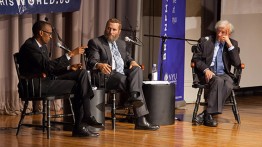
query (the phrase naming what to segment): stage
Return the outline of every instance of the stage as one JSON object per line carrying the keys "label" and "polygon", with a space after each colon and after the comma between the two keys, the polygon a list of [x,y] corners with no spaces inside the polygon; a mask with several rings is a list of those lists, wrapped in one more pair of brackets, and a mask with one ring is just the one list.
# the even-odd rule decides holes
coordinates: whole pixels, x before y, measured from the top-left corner
{"label": "stage", "polygon": [[[59,130],[59,125],[57,130],[51,132],[51,138],[47,140],[46,133],[42,133],[42,130],[34,128],[22,127],[18,136],[15,135],[18,121],[21,116],[16,116],[0,115],[0,147],[13,147],[20,146],[31,147],[41,146],[64,147],[69,147],[76,146],[74,147],[87,146],[119,146],[123,147],[136,146],[164,147],[183,146],[243,146],[262,146],[262,143],[260,135],[262,131],[262,96],[238,96],[237,99],[241,120],[241,124],[239,125],[235,122],[231,107],[226,106],[223,114],[217,117],[218,123],[218,127],[192,126],[191,121],[194,104],[187,104],[184,108],[176,109],[176,117],[181,120],[175,120],[175,124],[163,126],[157,131],[152,131],[134,130],[134,124],[123,122],[117,122],[115,132],[111,128],[111,120],[106,120],[105,130],[100,132],[100,136],[96,138],[79,138],[71,137],[71,132],[67,131]],[[40,117],[32,117],[32,119],[27,121],[40,121]],[[203,109],[200,106],[200,111]]]}

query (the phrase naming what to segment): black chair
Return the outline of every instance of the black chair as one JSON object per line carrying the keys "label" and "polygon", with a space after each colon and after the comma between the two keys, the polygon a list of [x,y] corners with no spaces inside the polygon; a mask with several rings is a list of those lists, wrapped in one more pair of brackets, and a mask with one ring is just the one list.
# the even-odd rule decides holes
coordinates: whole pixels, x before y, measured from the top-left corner
{"label": "black chair", "polygon": [[[112,129],[115,130],[116,126],[117,115],[118,116],[124,116],[126,117],[121,120],[130,122],[134,119],[134,115],[132,111],[131,112],[132,107],[131,109],[132,106],[123,106],[123,103],[122,106],[118,105],[122,103],[117,100],[117,96],[123,94],[123,91],[122,91],[118,89],[107,89],[106,85],[108,77],[102,73],[96,70],[92,70],[91,72],[92,78],[91,83],[94,83],[91,85],[94,85],[99,88],[104,88],[107,95],[107,98],[106,98],[108,101],[107,105],[110,105],[111,111],[111,116],[106,118],[111,120],[112,122]],[[125,112],[123,113],[117,112],[117,110],[122,111],[120,110],[125,110]]]}
{"label": "black chair", "polygon": [[[91,75],[91,83],[92,85],[97,87],[98,88],[104,88],[107,95],[107,100],[111,101],[110,102],[111,112],[111,117],[106,117],[107,119],[111,119],[112,123],[112,129],[115,130],[117,117],[116,119],[116,117],[117,115],[126,116],[126,120],[129,122],[131,122],[134,117],[134,115],[130,108],[125,106],[119,107],[117,104],[117,95],[121,95],[119,94],[123,92],[122,91],[118,89],[114,89],[108,90],[106,87],[108,76],[104,75],[104,74],[97,70],[94,70],[89,67],[88,66],[88,54],[90,53],[87,47],[86,52],[86,56],[84,56],[84,61],[86,65],[86,68],[90,71]],[[117,109],[118,111],[119,109],[123,110],[127,110],[127,113],[117,113]],[[132,107],[131,105],[130,107]]]}
{"label": "black chair", "polygon": [[[20,74],[19,65],[19,53],[15,53],[13,56],[19,82],[18,86],[19,96],[24,103],[24,104],[17,130],[16,135],[18,135],[20,130],[21,126],[42,127],[44,133],[46,128],[47,132],[47,136],[48,140],[50,138],[51,122],[51,118],[55,118],[66,117],[70,116],[73,120],[73,122],[59,122],[55,121],[51,123],[68,124],[69,124],[73,125],[75,122],[73,109],[72,105],[71,100],[74,96],[74,94],[70,94],[70,93],[62,95],[52,95],[46,96],[42,95],[41,90],[41,79],[45,78],[45,74],[39,75],[34,76],[36,77],[27,77]],[[53,101],[58,99],[68,99],[70,104],[71,109],[71,113],[69,114],[59,114],[55,113],[55,115],[51,115],[50,106],[50,101]],[[43,108],[42,112],[31,112],[27,113],[26,111],[28,107],[28,105],[30,101],[42,101]],[[32,115],[39,115],[37,114],[42,114],[42,121],[41,125],[30,123],[32,124],[24,123],[23,123],[25,116]],[[33,84],[34,80],[38,80],[39,82],[39,89],[36,89]],[[39,90],[39,94],[36,94],[35,90]]]}
{"label": "black chair", "polygon": [[[239,89],[240,87],[239,85],[241,77],[242,71],[245,67],[246,66],[242,63],[239,67],[234,67],[233,74],[233,81],[234,81],[233,85],[233,89],[231,94],[229,98],[225,103],[225,106],[231,106],[235,119],[238,123],[239,124],[241,123],[238,109],[237,104],[235,97],[235,90]],[[196,120],[198,109],[199,109],[199,105],[206,107],[207,105],[206,99],[205,98],[205,102],[201,102],[201,98],[203,91],[206,87],[207,89],[207,85],[203,84],[201,84],[196,73],[195,64],[194,62],[191,62],[192,73],[193,81],[192,87],[198,89],[197,97],[193,113],[192,122],[194,123],[195,118]],[[195,45],[191,47],[193,54],[197,52],[197,46]]]}

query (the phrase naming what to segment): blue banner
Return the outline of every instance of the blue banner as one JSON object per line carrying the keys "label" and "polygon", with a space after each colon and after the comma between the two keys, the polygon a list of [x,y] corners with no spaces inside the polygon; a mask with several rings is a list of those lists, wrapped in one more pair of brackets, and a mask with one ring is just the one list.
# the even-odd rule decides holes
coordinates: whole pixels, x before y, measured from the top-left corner
{"label": "blue banner", "polygon": [[18,15],[25,14],[45,13],[65,12],[70,12],[79,10],[81,2],[81,0],[0,0],[0,14],[20,14]]}
{"label": "blue banner", "polygon": [[177,102],[178,101],[184,100],[184,70],[185,42],[184,40],[174,39],[175,38],[181,38],[181,39],[185,38],[185,14],[186,0],[162,0],[162,18],[161,31],[162,41],[160,44],[160,48],[158,65],[158,73],[160,73],[158,79],[168,81],[172,83],[175,83],[176,87],[175,94],[176,94],[175,98]]}

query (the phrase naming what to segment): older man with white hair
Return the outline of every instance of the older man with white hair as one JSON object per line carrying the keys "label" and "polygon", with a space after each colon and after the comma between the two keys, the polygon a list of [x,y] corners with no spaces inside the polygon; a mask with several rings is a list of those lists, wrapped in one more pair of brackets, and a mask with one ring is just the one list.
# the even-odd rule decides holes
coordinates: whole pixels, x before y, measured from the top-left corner
{"label": "older man with white hair", "polygon": [[199,79],[202,84],[206,84],[209,86],[205,90],[205,94],[204,96],[208,104],[205,110],[197,116],[193,123],[200,124],[204,124],[204,125],[213,127],[217,126],[217,122],[213,119],[213,115],[217,114],[221,114],[224,104],[226,100],[231,94],[233,87],[233,81],[231,77],[231,73],[230,72],[231,66],[240,66],[241,62],[239,54],[240,50],[238,46],[238,42],[230,37],[234,29],[233,25],[229,21],[225,20],[219,20],[215,26],[216,36],[211,36],[200,38],[199,51],[193,55],[192,61],[195,63],[196,68]]}

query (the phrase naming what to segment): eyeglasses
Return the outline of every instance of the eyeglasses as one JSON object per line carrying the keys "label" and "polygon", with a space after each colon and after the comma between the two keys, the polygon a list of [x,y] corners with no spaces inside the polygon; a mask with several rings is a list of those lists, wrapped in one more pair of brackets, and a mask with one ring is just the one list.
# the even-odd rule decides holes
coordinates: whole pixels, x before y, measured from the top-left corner
{"label": "eyeglasses", "polygon": [[52,36],[52,32],[50,32],[42,30],[42,31],[46,33],[50,36]]}

